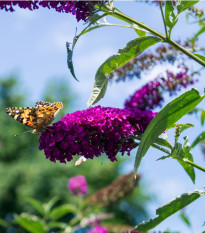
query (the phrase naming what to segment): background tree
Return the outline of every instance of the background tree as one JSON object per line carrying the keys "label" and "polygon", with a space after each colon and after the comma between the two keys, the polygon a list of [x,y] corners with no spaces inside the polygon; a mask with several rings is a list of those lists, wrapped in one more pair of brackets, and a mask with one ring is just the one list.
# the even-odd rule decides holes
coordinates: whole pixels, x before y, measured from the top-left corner
{"label": "background tree", "polygon": [[[0,175],[2,178],[0,184],[0,217],[8,219],[12,218],[12,213],[20,213],[32,208],[26,203],[26,199],[30,197],[42,202],[46,202],[56,195],[59,199],[61,203],[72,202],[72,197],[68,195],[67,184],[70,177],[81,174],[85,176],[89,184],[89,195],[109,184],[117,177],[121,174],[118,162],[111,163],[105,158],[96,159],[82,164],[78,167],[74,166],[74,161],[70,164],[51,163],[47,160],[42,152],[38,150],[39,143],[38,140],[39,135],[34,135],[30,133],[22,134],[30,129],[29,128],[14,120],[3,111],[0,113],[0,140],[1,144],[0,157]],[[115,213],[116,218],[111,221],[123,222],[127,224],[134,225],[147,216],[146,203],[150,198],[148,194],[145,195],[144,188],[136,187],[132,193],[124,199],[120,200],[116,203],[112,203],[104,208],[105,211]],[[35,103],[29,103],[25,101],[25,96],[26,92],[19,87],[20,82],[18,77],[13,75],[0,79],[0,106],[4,111],[5,107],[14,106],[33,106]],[[62,101],[64,106],[56,120],[57,120],[67,112],[71,112],[71,102],[74,103],[74,95],[64,83],[63,79],[58,78],[54,78],[47,84],[42,100],[53,102],[58,101]],[[126,158],[118,160],[122,163]],[[14,134],[20,134],[16,138]],[[139,198],[136,200],[136,195]],[[126,222],[124,217],[126,215]]]}

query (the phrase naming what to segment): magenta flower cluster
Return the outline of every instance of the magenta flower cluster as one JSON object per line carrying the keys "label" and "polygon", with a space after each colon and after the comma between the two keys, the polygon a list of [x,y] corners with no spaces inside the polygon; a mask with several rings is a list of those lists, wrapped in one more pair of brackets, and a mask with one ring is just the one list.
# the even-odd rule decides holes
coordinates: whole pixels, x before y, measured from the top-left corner
{"label": "magenta flower cluster", "polygon": [[86,180],[84,176],[79,176],[81,175],[74,177],[70,178],[68,184],[68,188],[71,192],[74,195],[83,196],[87,194],[87,189],[88,189]]}
{"label": "magenta flower cluster", "polygon": [[71,13],[76,16],[77,21],[83,20],[86,21],[91,14],[91,13],[94,9],[92,4],[88,1],[78,1],[74,0],[68,1],[54,1],[56,0],[50,1],[34,1],[23,0],[19,1],[0,1],[0,9],[8,11],[13,12],[15,7],[17,6],[24,9],[35,10],[40,8],[38,7],[45,7],[49,9],[54,9],[58,12]]}
{"label": "magenta flower cluster", "polygon": [[152,110],[157,106],[161,107],[161,105],[163,101],[163,96],[162,96],[164,92],[169,92],[170,96],[176,92],[176,91],[180,91],[182,87],[185,88],[189,85],[194,84],[194,81],[192,75],[188,75],[186,70],[176,74],[176,75],[172,72],[167,71],[167,76],[166,78],[162,77],[158,77],[156,78],[152,81],[148,83],[140,89],[136,91],[133,95],[126,100],[125,104],[125,108],[134,108],[142,110]]}
{"label": "magenta flower cluster", "polygon": [[105,227],[98,225],[96,225],[93,229],[89,230],[89,232],[87,233],[108,233],[107,229]]}
{"label": "magenta flower cluster", "polygon": [[97,106],[89,109],[68,114],[59,121],[55,123],[44,132],[42,134],[40,138],[40,144],[39,149],[44,151],[47,158],[54,162],[59,161],[65,163],[72,160],[74,155],[79,155],[92,159],[95,157],[99,157],[102,153],[106,153],[111,162],[117,160],[116,155],[119,151],[123,155],[126,151],[129,155],[131,150],[137,145],[134,143],[133,138],[129,138],[129,136],[134,136],[142,134],[152,119],[157,114],[150,111],[143,111],[135,109],[121,109]]}

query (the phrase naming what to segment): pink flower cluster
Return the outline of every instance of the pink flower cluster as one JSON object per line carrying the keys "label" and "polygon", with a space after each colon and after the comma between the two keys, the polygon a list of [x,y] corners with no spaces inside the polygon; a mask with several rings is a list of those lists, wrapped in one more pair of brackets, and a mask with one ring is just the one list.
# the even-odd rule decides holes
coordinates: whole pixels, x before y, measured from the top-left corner
{"label": "pink flower cluster", "polygon": [[86,180],[84,176],[79,176],[81,175],[74,177],[73,177],[69,179],[68,188],[74,196],[75,195],[83,196],[87,194],[87,184]]}
{"label": "pink flower cluster", "polygon": [[98,225],[95,226],[95,227],[88,231],[90,232],[87,233],[108,233],[107,229],[105,227]]}
{"label": "pink flower cluster", "polygon": [[133,139],[128,137],[142,134],[145,130],[147,126],[156,114],[150,111],[143,111],[135,109],[121,109],[97,106],[89,109],[68,114],[59,121],[55,123],[44,132],[42,134],[40,138],[40,144],[39,149],[44,151],[47,158],[54,162],[59,161],[65,163],[72,160],[74,155],[79,155],[92,159],[95,157],[99,157],[102,153],[106,153],[111,162],[117,160],[116,155],[119,151],[123,155],[126,151],[129,155],[131,150],[136,146]]}
{"label": "pink flower cluster", "polygon": [[164,77],[156,78],[152,81],[148,83],[140,89],[135,92],[130,98],[126,100],[125,104],[125,108],[134,108],[142,110],[153,110],[155,107],[160,106],[161,108],[161,103],[164,101],[163,96],[162,96],[164,92],[169,92],[170,96],[176,92],[176,91],[180,91],[182,87],[185,88],[189,85],[193,84],[194,82],[192,75],[188,75],[186,70],[184,71],[179,73],[175,75],[171,72],[167,71],[167,76],[165,79]]}
{"label": "pink flower cluster", "polygon": [[[17,6],[24,9],[35,10],[40,8],[38,7],[45,7],[49,9],[53,8],[54,9],[58,12],[71,13],[76,16],[77,21],[83,20],[86,21],[91,14],[91,13],[94,9],[93,4],[92,4],[88,1],[77,1],[73,0],[69,1],[35,1],[22,0],[18,1],[0,1],[0,9],[2,9],[8,11],[13,12],[15,7]],[[96,2],[91,2],[94,3]]]}

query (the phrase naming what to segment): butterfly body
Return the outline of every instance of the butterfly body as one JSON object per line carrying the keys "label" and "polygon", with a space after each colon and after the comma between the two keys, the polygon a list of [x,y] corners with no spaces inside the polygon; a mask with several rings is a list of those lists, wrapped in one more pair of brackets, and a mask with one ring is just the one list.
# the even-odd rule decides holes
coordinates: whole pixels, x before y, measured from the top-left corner
{"label": "butterfly body", "polygon": [[19,122],[29,127],[35,129],[31,132],[37,135],[37,133],[45,131],[47,127],[55,118],[59,111],[63,108],[63,104],[60,102],[50,103],[48,102],[38,101],[35,106],[36,107],[10,107],[5,109],[6,113]]}

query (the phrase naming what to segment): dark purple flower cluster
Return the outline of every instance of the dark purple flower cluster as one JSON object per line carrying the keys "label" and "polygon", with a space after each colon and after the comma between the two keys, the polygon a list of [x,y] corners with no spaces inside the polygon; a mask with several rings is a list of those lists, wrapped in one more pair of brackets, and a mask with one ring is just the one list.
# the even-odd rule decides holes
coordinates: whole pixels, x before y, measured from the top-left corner
{"label": "dark purple flower cluster", "polygon": [[155,107],[160,106],[161,108],[161,103],[164,101],[163,96],[162,96],[164,92],[169,92],[170,96],[176,92],[176,91],[180,91],[182,87],[185,88],[189,85],[194,84],[193,75],[189,75],[188,76],[187,71],[186,69],[181,72],[175,75],[174,73],[167,71],[167,76],[166,78],[162,77],[158,77],[156,78],[152,81],[148,83],[140,89],[135,92],[130,98],[126,100],[125,104],[125,108],[134,108],[142,110],[142,111],[147,110],[153,110]]}
{"label": "dark purple flower cluster", "polygon": [[39,9],[39,7],[45,7],[49,9],[53,8],[54,9],[58,12],[71,13],[76,16],[77,21],[83,20],[86,21],[90,15],[91,15],[94,10],[94,3],[97,3],[92,1],[91,2],[87,1],[78,1],[74,0],[68,1],[34,1],[22,0],[20,1],[0,1],[0,9],[1,9],[12,12],[14,11],[14,7],[17,6],[21,8],[26,9],[32,10]]}
{"label": "dark purple flower cluster", "polygon": [[92,159],[101,155],[101,153],[106,153],[111,162],[117,160],[116,155],[119,151],[123,155],[126,151],[129,155],[131,150],[136,146],[133,139],[128,137],[139,135],[144,132],[147,126],[156,114],[150,111],[142,111],[135,109],[121,109],[97,106],[96,107],[90,108],[86,110],[78,111],[71,114],[68,114],[59,121],[55,123],[44,132],[42,134],[40,138],[40,144],[39,149],[44,151],[47,158],[54,162],[59,161],[65,163],[72,160],[74,155],[79,155]]}

